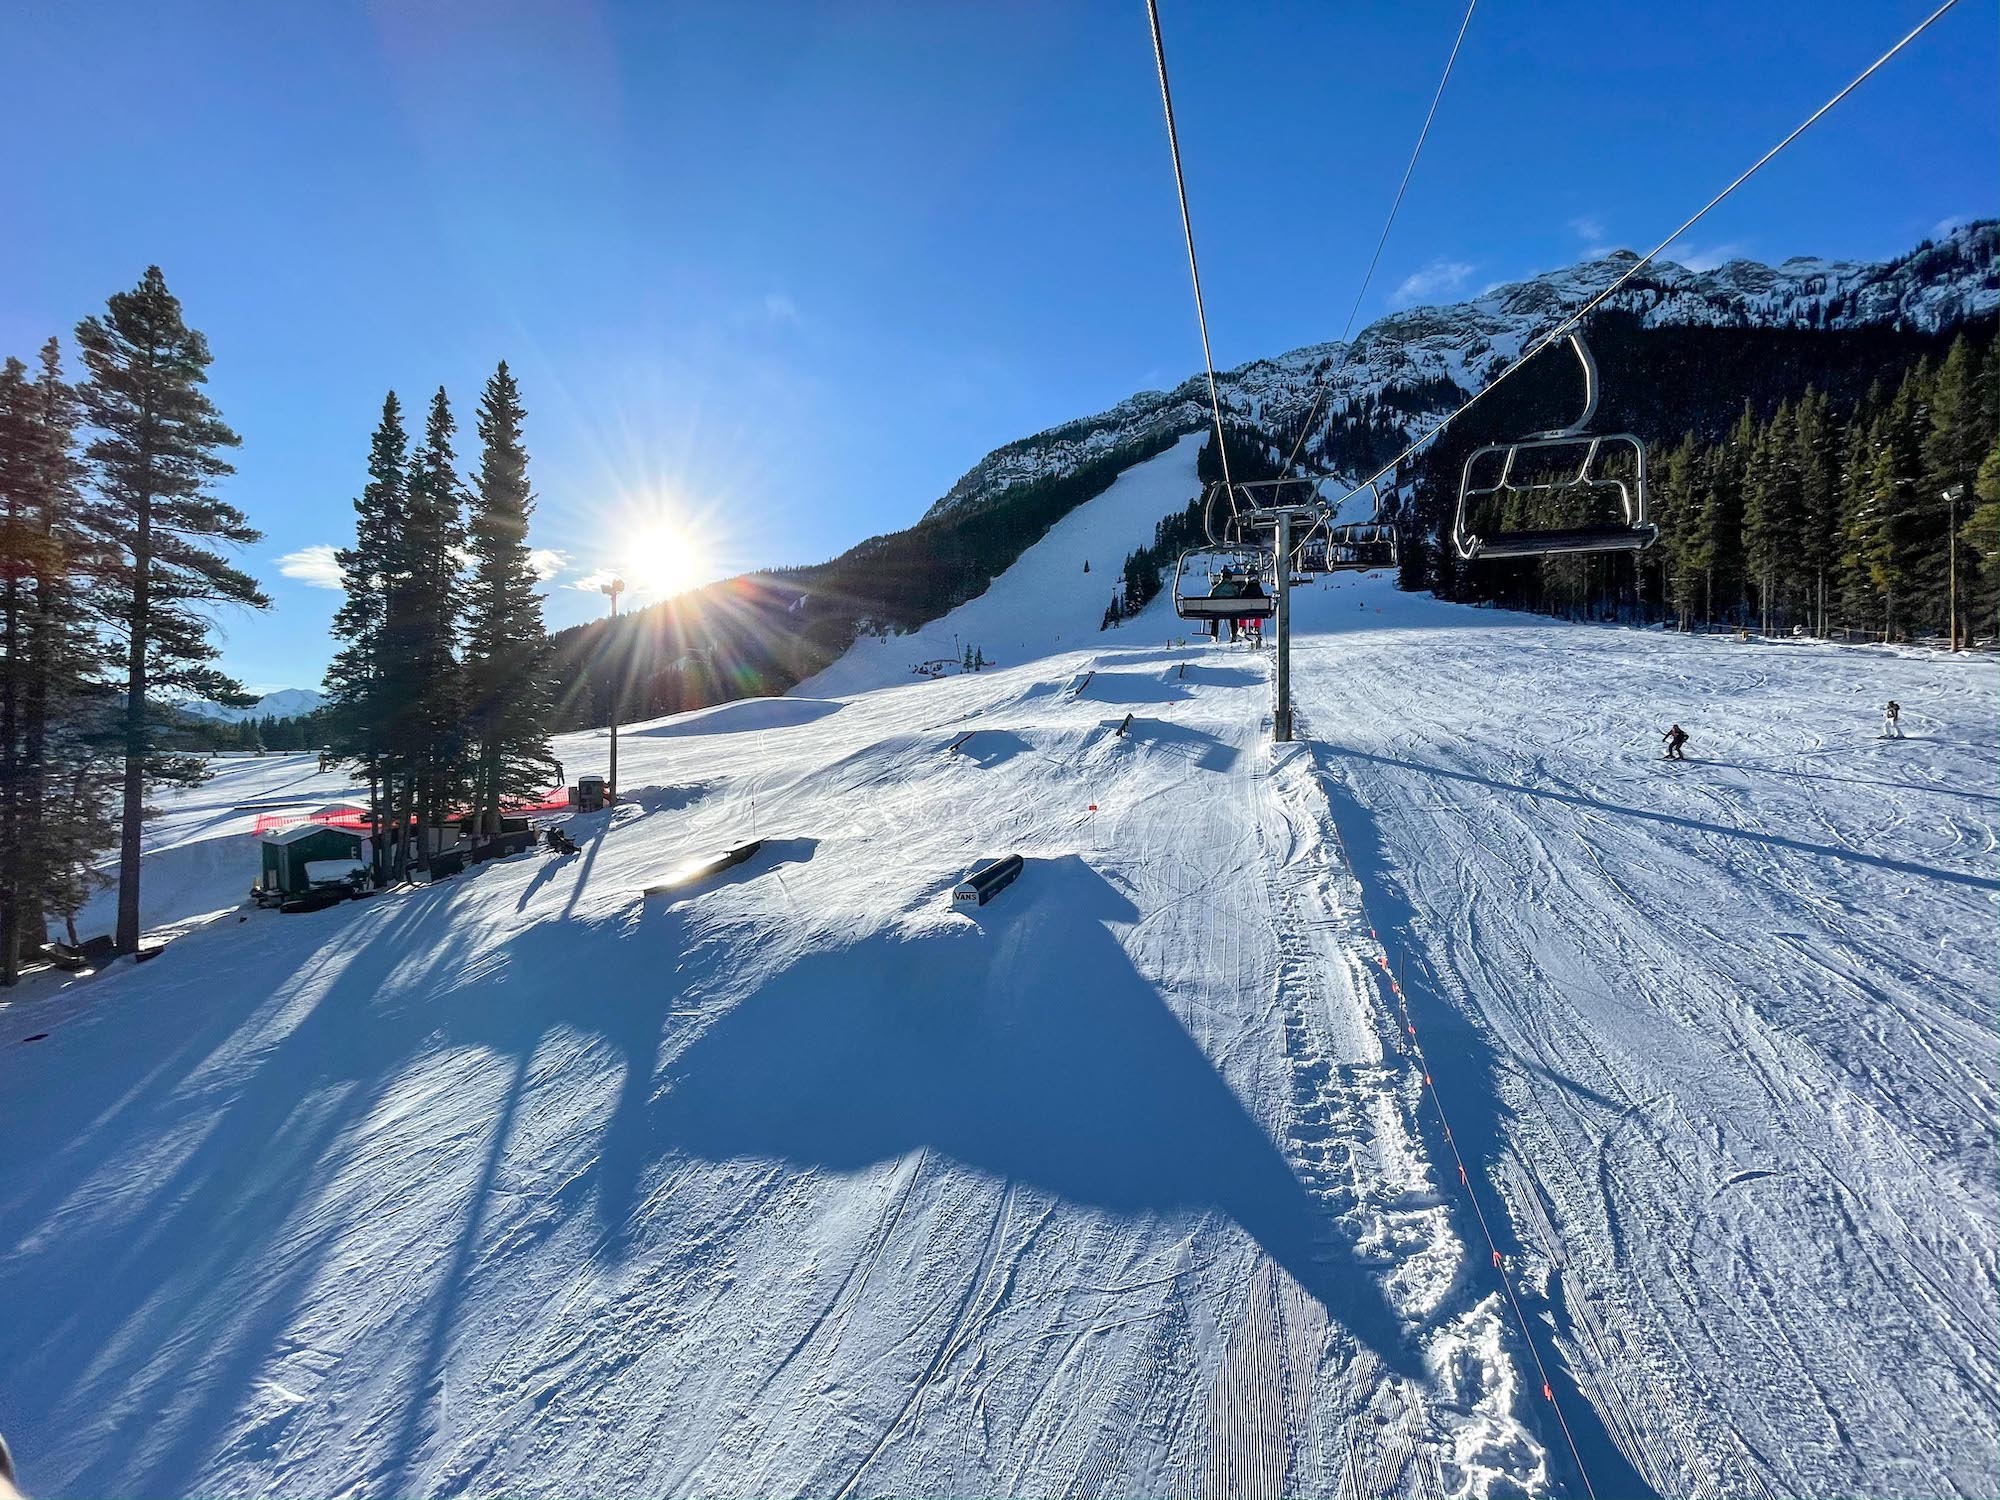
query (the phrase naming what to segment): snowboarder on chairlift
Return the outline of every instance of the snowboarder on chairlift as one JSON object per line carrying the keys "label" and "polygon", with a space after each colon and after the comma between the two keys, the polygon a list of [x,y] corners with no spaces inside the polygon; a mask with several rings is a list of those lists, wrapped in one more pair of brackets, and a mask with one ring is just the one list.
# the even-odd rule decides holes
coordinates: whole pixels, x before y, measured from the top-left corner
{"label": "snowboarder on chairlift", "polygon": [[1682,747],[1690,737],[1676,722],[1662,737],[1667,746],[1665,759],[1684,760],[1685,756],[1682,752]]}
{"label": "snowboarder on chairlift", "polygon": [[1896,700],[1890,700],[1885,707],[1883,738],[1894,738],[1901,739],[1906,737],[1900,727],[1900,705]]}

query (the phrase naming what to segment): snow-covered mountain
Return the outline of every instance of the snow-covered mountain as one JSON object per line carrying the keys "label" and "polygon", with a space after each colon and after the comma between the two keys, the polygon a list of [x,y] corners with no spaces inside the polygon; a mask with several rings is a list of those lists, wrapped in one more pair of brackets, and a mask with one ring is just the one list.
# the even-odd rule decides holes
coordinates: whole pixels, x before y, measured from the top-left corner
{"label": "snow-covered mountain", "polygon": [[299,717],[317,711],[326,701],[324,695],[314,689],[288,688],[265,694],[252,706],[245,708],[229,707],[208,701],[191,701],[181,705],[185,712],[201,717],[233,723],[248,719]]}
{"label": "snow-covered mountain", "polygon": [[[1337,342],[1310,345],[1219,374],[1219,392],[1226,416],[1275,432],[1293,433],[1325,385],[1326,393],[1305,451],[1313,451],[1331,426],[1370,397],[1399,412],[1413,436],[1427,417],[1486,383],[1533,341],[1628,270],[1638,257],[1624,250],[1522,281],[1496,286],[1463,303],[1400,310],[1369,325],[1348,346]],[[1886,325],[1929,331],[2000,309],[2000,221],[1982,219],[1887,262],[1872,263],[1797,257],[1775,267],[1743,259],[1699,272],[1669,261],[1656,262],[1603,305],[1607,310],[1636,315],[1646,327],[1681,326],[1839,328]],[[1170,392],[1140,392],[1106,411],[1005,445],[984,457],[930,508],[926,518],[985,504],[1012,486],[1073,471],[1084,462],[1130,444],[1157,444],[1171,434],[1199,429],[1210,421],[1205,382],[1193,375]]]}

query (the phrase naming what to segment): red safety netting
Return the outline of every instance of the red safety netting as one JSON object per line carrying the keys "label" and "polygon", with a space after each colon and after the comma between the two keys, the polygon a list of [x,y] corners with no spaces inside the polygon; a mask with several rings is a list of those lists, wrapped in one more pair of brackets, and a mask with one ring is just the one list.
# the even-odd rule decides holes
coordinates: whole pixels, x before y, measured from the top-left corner
{"label": "red safety netting", "polygon": [[[253,823],[252,836],[259,836],[272,831],[307,823],[363,834],[371,832],[369,817],[365,810],[341,806],[333,806],[314,811],[288,810],[260,813]],[[569,804],[567,788],[558,786],[541,795],[539,799],[505,803],[501,808],[504,814],[519,816],[568,810]],[[454,818],[465,816],[470,809],[457,809],[450,815]]]}

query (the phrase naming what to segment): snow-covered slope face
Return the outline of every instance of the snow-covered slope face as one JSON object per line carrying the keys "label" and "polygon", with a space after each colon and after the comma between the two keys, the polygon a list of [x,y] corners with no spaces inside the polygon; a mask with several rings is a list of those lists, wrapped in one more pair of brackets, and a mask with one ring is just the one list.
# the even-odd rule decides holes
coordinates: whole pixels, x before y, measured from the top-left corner
{"label": "snow-covered slope face", "polygon": [[248,708],[236,708],[200,700],[187,702],[182,706],[187,713],[231,723],[249,719],[297,717],[314,712],[325,704],[324,695],[314,690],[293,688],[278,690],[264,695]]}
{"label": "snow-covered slope face", "polygon": [[1132,549],[1151,543],[1156,523],[1201,493],[1195,465],[1202,438],[1191,434],[1166,452],[1126,470],[1104,494],[1071,512],[1022,555],[988,592],[912,633],[885,637],[863,636],[840,660],[793,691],[805,697],[842,695],[909,681],[914,668],[934,660],[958,665],[969,650],[993,664],[1011,664],[1127,639],[1106,636],[1101,628],[1108,604],[1119,587],[1123,562]]}
{"label": "snow-covered slope face", "polygon": [[[1625,272],[1637,257],[1623,251],[1491,290],[1463,303],[1398,311],[1366,327],[1351,344],[1321,343],[1229,371],[1218,377],[1225,415],[1273,432],[1299,424],[1324,387],[1323,408],[1305,447],[1311,452],[1329,424],[1367,398],[1402,389],[1420,392],[1439,380],[1468,395],[1513,361],[1523,349]],[[1698,325],[1839,328],[1886,323],[1931,330],[2000,308],[2000,222],[1987,220],[1960,226],[1943,240],[1884,263],[1864,263],[1795,258],[1773,267],[1739,259],[1705,272],[1657,261],[1603,306],[1637,315],[1646,326]],[[931,508],[931,514],[982,504],[1014,484],[1072,471],[1082,462],[1135,441],[1203,428],[1211,421],[1205,384],[1192,378],[1169,393],[1142,392],[1106,412],[1004,446],[985,457]],[[1403,400],[1412,435],[1425,424],[1426,402]]]}
{"label": "snow-covered slope face", "polygon": [[[187,932],[152,961],[0,1003],[0,1413],[31,1494],[1582,1494],[1950,1495],[1990,1492],[2000,1371],[2000,1220],[1995,1171],[1996,663],[1912,651],[1771,645],[1566,625],[1340,581],[1300,592],[1296,688],[1308,742],[1272,750],[1264,656],[1185,640],[1165,604],[1074,649],[1056,553],[1026,558],[975,603],[1024,650],[995,671],[842,694],[742,701],[626,731],[620,808],[570,821],[579,855],[533,854],[314,915],[232,914]],[[155,848],[241,852],[234,890],[256,869],[245,824],[270,802],[333,797],[310,764],[267,758],[170,803]],[[975,860],[1011,851],[1027,869],[990,907],[954,910],[947,892]],[[709,884],[646,895],[683,861],[756,837],[759,853]],[[1115,540],[1140,509],[1114,488],[1078,513]],[[605,769],[600,733],[559,743],[572,775]],[[1688,764],[1663,766],[1654,737],[1672,719],[1693,731]],[[1892,696],[1912,737],[1873,738]]]}

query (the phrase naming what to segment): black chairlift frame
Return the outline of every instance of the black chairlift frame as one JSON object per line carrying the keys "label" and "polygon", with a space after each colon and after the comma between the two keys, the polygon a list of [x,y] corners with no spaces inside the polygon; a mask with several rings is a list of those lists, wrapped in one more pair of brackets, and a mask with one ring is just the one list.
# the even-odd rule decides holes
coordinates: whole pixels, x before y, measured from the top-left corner
{"label": "black chairlift frame", "polygon": [[[1376,521],[1331,526],[1326,531],[1322,554],[1313,558],[1304,570],[1329,572],[1366,571],[1398,567],[1400,559],[1397,530],[1393,524]],[[1308,549],[1315,544],[1309,538]]]}
{"label": "black chairlift frame", "polygon": [[[1598,406],[1599,380],[1596,365],[1580,333],[1573,330],[1567,338],[1583,369],[1586,400],[1580,418],[1565,428],[1532,434],[1521,441],[1486,445],[1473,450],[1464,463],[1452,539],[1458,555],[1466,561],[1541,557],[1606,552],[1639,552],[1657,540],[1658,528],[1647,519],[1646,445],[1632,433],[1593,434],[1587,430]],[[1483,536],[1471,531],[1469,514],[1474,502],[1514,494],[1565,494],[1614,490],[1622,506],[1623,521],[1575,527],[1523,530]],[[1516,480],[1514,470],[1522,456],[1564,451],[1579,455],[1545,478]],[[1475,483],[1476,469],[1492,455],[1501,455],[1498,475],[1489,483]],[[1605,460],[1618,453],[1631,456],[1631,474],[1614,476],[1605,472]]]}
{"label": "black chairlift frame", "polygon": [[[1300,574],[1372,570],[1397,567],[1399,560],[1397,528],[1383,520],[1379,494],[1374,517],[1365,522],[1335,523],[1319,489],[1327,476],[1309,475],[1239,482],[1232,486],[1213,481],[1204,499],[1205,527],[1213,544],[1274,547],[1279,512],[1289,513],[1292,521],[1291,565]],[[1217,501],[1226,501],[1227,513],[1217,525]]]}

